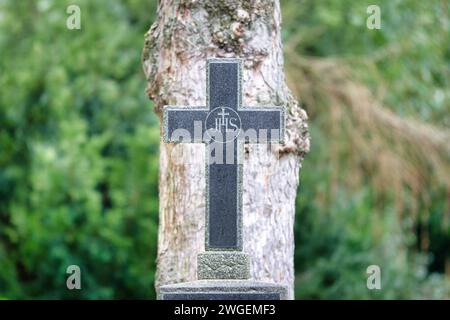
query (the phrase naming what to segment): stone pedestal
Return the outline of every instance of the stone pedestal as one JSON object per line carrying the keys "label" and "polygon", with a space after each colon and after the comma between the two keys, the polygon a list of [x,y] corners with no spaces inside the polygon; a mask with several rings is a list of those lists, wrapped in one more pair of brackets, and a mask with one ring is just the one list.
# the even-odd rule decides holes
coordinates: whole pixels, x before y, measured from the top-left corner
{"label": "stone pedestal", "polygon": [[250,259],[248,255],[242,252],[236,251],[206,251],[206,252],[199,254],[197,258],[197,275],[199,280],[216,279],[250,279]]}
{"label": "stone pedestal", "polygon": [[283,286],[272,283],[249,280],[250,276],[250,259],[246,253],[235,251],[208,251],[198,255],[198,270],[197,275],[199,280],[190,282],[161,286],[158,292],[158,299],[163,300],[283,300],[287,299],[287,289]]}
{"label": "stone pedestal", "polygon": [[287,291],[285,287],[276,284],[249,280],[199,280],[196,281],[170,285],[166,285],[161,287],[158,293],[158,299],[163,300],[283,300],[287,299]]}

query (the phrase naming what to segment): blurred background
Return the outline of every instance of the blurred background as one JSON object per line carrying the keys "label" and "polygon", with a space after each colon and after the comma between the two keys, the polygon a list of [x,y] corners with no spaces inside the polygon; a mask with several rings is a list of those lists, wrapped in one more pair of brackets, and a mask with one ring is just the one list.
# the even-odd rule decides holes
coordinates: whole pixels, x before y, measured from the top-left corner
{"label": "blurred background", "polygon": [[[284,44],[287,76],[290,86],[310,116],[312,147],[303,164],[297,205],[295,266],[297,299],[450,299],[450,3],[445,0],[340,0],[282,0]],[[158,166],[159,122],[145,93],[146,83],[140,59],[144,36],[156,15],[156,0],[89,1],[85,0],[0,0],[0,299],[86,299],[155,298],[154,281],[158,220]],[[66,267],[74,264],[81,266],[82,290],[66,290]],[[81,30],[68,30],[66,9],[71,3],[81,6]],[[370,264],[381,267],[382,290],[368,290],[366,269]],[[376,3],[381,9],[381,30],[370,30],[366,27],[367,7]]]}

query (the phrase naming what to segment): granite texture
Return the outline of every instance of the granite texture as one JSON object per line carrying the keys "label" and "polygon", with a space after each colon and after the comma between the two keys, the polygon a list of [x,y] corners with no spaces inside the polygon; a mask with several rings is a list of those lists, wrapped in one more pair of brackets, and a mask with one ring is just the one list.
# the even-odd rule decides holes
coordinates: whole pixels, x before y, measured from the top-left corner
{"label": "granite texture", "polygon": [[287,299],[287,289],[283,286],[271,283],[257,281],[243,280],[200,280],[197,281],[168,285],[160,287],[158,291],[158,299],[163,300],[283,300]]}
{"label": "granite texture", "polygon": [[265,292],[257,293],[233,292],[229,293],[225,292],[193,293],[183,293],[169,293],[164,295],[164,300],[281,300],[280,293],[263,293]]}
{"label": "granite texture", "polygon": [[[195,143],[203,142],[207,144],[206,169],[206,220],[205,247],[207,251],[212,250],[223,251],[227,250],[236,251],[242,250],[242,162],[243,143],[280,143],[284,142],[285,120],[284,108],[280,107],[242,107],[242,59],[208,59],[207,68],[207,90],[206,95],[207,107],[199,107],[165,106],[163,114],[163,141],[168,142]],[[206,133],[208,114],[218,108],[232,109],[234,111],[227,111],[229,115],[236,115],[240,118],[236,123],[240,124],[238,137],[226,143],[216,142]],[[222,148],[224,156],[232,147],[232,161],[220,164],[212,162],[211,148]],[[219,114],[214,113],[214,119],[209,118],[209,126],[214,123]],[[260,141],[260,132],[265,132],[264,137]],[[248,134],[249,130],[259,134]]]}
{"label": "granite texture", "polygon": [[197,260],[198,265],[197,272],[198,278],[199,280],[210,279],[250,279],[250,260],[248,255],[242,252],[231,251],[227,252],[217,252],[209,251],[198,255]]}

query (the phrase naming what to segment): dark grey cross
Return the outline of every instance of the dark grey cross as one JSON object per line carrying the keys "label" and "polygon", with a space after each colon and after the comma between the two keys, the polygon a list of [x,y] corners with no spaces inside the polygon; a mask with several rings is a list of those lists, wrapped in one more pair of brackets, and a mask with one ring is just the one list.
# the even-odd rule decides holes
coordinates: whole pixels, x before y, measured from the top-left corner
{"label": "dark grey cross", "polygon": [[191,107],[165,106],[163,114],[163,137],[165,142],[200,143],[206,143],[206,227],[205,242],[206,250],[242,250],[242,161],[243,143],[283,143],[285,120],[283,107],[241,107],[242,95],[241,89],[242,77],[242,59],[207,59],[207,107]]}

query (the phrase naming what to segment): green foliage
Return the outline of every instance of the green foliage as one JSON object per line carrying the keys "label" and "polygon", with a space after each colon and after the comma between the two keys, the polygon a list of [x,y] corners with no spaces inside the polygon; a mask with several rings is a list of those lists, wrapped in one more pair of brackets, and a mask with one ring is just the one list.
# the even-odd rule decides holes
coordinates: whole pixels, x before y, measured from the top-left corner
{"label": "green foliage", "polygon": [[[0,47],[2,53],[0,81],[1,93],[0,104],[0,296],[11,298],[154,298],[153,282],[155,267],[158,202],[157,185],[159,128],[144,90],[146,84],[140,65],[140,50],[148,22],[155,10],[155,5],[150,1],[5,1],[1,2],[1,28]],[[82,31],[73,31],[66,29],[66,6],[77,3],[82,9]],[[82,290],[69,291],[65,286],[66,268],[73,263],[79,265],[82,273]]]}
{"label": "green foliage", "polygon": [[[381,9],[381,30],[366,29],[366,8],[374,2],[348,0],[306,1],[283,1],[284,32],[288,76],[292,78],[291,85],[302,100],[310,116],[312,148],[303,165],[301,176],[301,189],[297,200],[296,241],[296,298],[351,298],[378,299],[407,298],[446,298],[450,296],[449,274],[450,256],[448,251],[450,240],[448,193],[450,189],[449,176],[448,132],[439,128],[450,124],[450,59],[448,41],[450,30],[449,3],[440,1],[390,0],[375,2]],[[382,290],[368,290],[366,268],[371,264],[380,265],[382,276]],[[369,96],[355,80],[366,85],[374,95]],[[420,120],[438,126],[425,129]],[[417,139],[406,139],[413,133]],[[395,114],[384,110],[388,106]],[[437,142],[439,136],[447,137]]]}
{"label": "green foliage", "polygon": [[[450,126],[450,65],[450,48],[448,44],[450,37],[450,5],[448,1],[432,0],[428,1],[410,0],[380,0],[375,2],[366,0],[345,0],[335,1],[331,0],[313,1],[283,1],[284,29],[283,33],[285,42],[294,40],[297,50],[301,55],[334,58],[343,63],[351,64],[353,69],[357,71],[360,78],[379,90],[389,88],[377,93],[386,103],[398,113],[405,116],[418,115],[421,119],[445,126]],[[374,4],[379,5],[381,12],[381,30],[370,30],[366,28],[366,19],[370,16],[366,11],[367,7]],[[380,88],[381,83],[384,87]]]}

